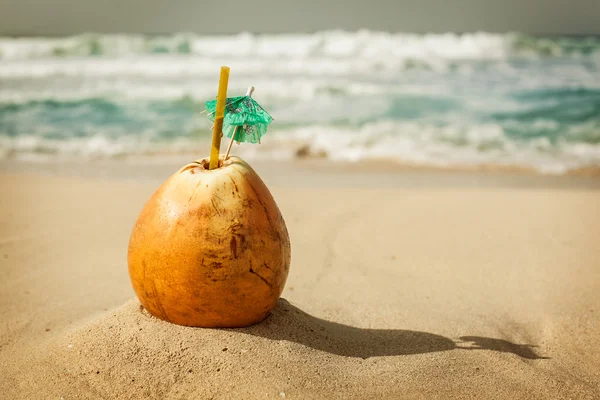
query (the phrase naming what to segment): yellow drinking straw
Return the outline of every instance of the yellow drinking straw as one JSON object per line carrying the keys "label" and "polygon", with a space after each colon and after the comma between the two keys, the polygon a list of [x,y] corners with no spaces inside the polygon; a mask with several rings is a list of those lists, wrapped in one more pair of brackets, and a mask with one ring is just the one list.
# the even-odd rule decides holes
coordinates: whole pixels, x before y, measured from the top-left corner
{"label": "yellow drinking straw", "polygon": [[216,106],[211,149],[209,166],[209,170],[218,168],[218,164],[220,152],[220,148],[224,115],[224,111],[226,103],[227,90],[230,68],[226,66],[222,66],[220,72],[219,86]]}

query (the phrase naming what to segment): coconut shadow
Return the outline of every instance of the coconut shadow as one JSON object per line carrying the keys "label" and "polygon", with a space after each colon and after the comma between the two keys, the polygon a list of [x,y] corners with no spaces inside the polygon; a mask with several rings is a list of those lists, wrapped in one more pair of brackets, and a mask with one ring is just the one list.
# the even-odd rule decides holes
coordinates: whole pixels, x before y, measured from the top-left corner
{"label": "coconut shadow", "polygon": [[500,339],[472,336],[461,336],[458,341],[439,335],[431,333],[397,329],[368,329],[358,328],[321,319],[313,316],[292,305],[286,299],[279,299],[277,306],[269,316],[261,323],[250,327],[232,330],[272,340],[286,340],[335,355],[365,359],[370,357],[410,355],[455,350],[489,350],[510,353],[525,359],[547,359],[533,352],[533,345],[523,344],[516,344]]}

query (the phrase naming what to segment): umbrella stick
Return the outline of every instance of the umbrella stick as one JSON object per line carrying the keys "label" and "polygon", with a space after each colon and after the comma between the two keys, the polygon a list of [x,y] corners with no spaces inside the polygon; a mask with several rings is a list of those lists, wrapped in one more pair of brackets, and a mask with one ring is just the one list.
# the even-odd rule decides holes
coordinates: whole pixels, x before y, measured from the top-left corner
{"label": "umbrella stick", "polygon": [[[227,160],[229,157],[230,152],[238,130],[239,126],[236,126],[233,133],[227,149],[226,154],[224,159]],[[253,92],[255,88],[253,86],[249,86],[245,95],[251,97]]]}
{"label": "umbrella stick", "polygon": [[213,131],[211,151],[210,155],[209,170],[218,168],[218,164],[220,152],[220,148],[224,115],[224,111],[226,103],[227,90],[230,67],[222,66],[220,71],[220,75],[218,92]]}

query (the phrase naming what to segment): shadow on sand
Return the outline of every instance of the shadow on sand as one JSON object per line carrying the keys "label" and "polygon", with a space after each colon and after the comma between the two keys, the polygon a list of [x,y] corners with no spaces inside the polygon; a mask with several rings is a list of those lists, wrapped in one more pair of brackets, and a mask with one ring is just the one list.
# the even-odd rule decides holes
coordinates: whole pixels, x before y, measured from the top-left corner
{"label": "shadow on sand", "polygon": [[251,327],[236,330],[252,335],[273,340],[283,340],[295,342],[314,349],[342,356],[362,358],[418,354],[445,351],[457,349],[464,350],[488,350],[511,353],[526,359],[546,359],[534,353],[532,345],[511,343],[505,340],[474,336],[463,336],[457,341],[435,334],[423,332],[395,329],[364,329],[336,323],[314,317],[294,306],[284,299],[280,299],[276,308],[266,320],[259,324]]}

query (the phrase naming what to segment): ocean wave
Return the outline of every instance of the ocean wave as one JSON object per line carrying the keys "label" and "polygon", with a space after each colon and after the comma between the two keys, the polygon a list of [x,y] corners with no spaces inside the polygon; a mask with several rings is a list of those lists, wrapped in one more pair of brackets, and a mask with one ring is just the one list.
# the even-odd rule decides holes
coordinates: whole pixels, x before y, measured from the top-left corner
{"label": "ocean wave", "polygon": [[215,97],[219,66],[228,65],[233,69],[228,89],[231,96],[244,93],[248,85],[256,86],[255,98],[276,118],[263,145],[235,148],[243,157],[286,158],[321,156],[335,160],[354,161],[376,159],[437,166],[488,165],[531,167],[543,172],[560,173],[576,168],[600,165],[600,38],[537,38],[515,34],[490,34],[486,33],[425,35],[333,31],[313,34],[208,36],[181,34],[168,36],[118,35],[86,35],[63,38],[0,38],[0,154],[4,157],[110,157],[140,154],[202,152],[210,136],[210,122],[201,114],[205,101]]}
{"label": "ocean wave", "polygon": [[[414,165],[445,167],[475,167],[480,166],[527,167],[548,174],[562,174],[574,169],[596,166],[600,165],[600,124],[592,122],[571,127],[565,136],[554,141],[542,136],[528,140],[512,137],[500,126],[495,124],[446,124],[442,126],[416,121],[380,121],[366,124],[360,127],[320,125],[275,130],[266,137],[261,145],[244,144],[234,147],[234,152],[248,159],[274,159],[283,160],[308,157],[323,157],[335,161],[357,162],[367,160],[383,160]],[[183,135],[168,139],[149,135],[111,135],[97,133],[87,137],[58,138],[35,135],[8,136],[0,134],[0,158],[41,156],[97,157],[112,157],[134,155],[166,155],[195,153],[199,157],[204,156],[209,146],[209,138]],[[547,128],[542,120],[540,128]]]}
{"label": "ocean wave", "polygon": [[391,58],[417,61],[422,60],[497,60],[512,57],[560,57],[589,55],[599,53],[600,39],[596,37],[581,38],[561,37],[534,37],[514,33],[496,34],[482,32],[474,33],[419,34],[378,32],[362,30],[356,32],[328,31],[311,34],[262,35],[247,33],[235,35],[207,36],[189,33],[181,33],[167,36],[86,34],[61,38],[0,38],[0,60],[21,60],[78,57],[119,57],[135,55],[161,54],[194,55],[209,57],[312,58],[317,57],[333,58],[360,57],[380,59]]}
{"label": "ocean wave", "polygon": [[[326,63],[309,61],[302,66],[283,62],[272,68],[268,62],[239,60],[153,59],[141,60],[77,60],[25,61],[0,63],[0,103],[22,103],[47,100],[71,101],[95,98],[157,100],[175,100],[186,97],[201,102],[214,97],[216,73],[222,64],[229,64],[235,73],[230,80],[230,92],[243,94],[250,83],[257,88],[257,96],[269,102],[308,101],[324,97],[380,96],[401,95],[455,96],[460,94],[465,102],[475,98],[475,103],[481,103],[481,93],[492,90],[494,95],[485,97],[485,104],[492,106],[496,97],[512,93],[524,93],[521,102],[544,100],[542,92],[547,91],[549,98],[555,98],[554,92],[568,91],[575,92],[600,90],[600,66],[592,69],[583,62],[561,63],[538,62],[525,65],[508,63],[503,61],[484,65],[470,65],[452,70],[438,71],[393,71],[374,73],[360,60],[338,62],[344,66],[337,69]],[[541,97],[537,99],[527,98],[529,92]]]}

